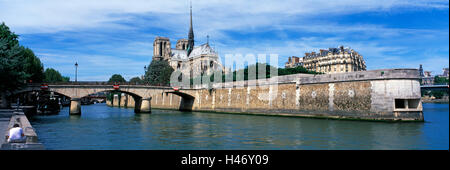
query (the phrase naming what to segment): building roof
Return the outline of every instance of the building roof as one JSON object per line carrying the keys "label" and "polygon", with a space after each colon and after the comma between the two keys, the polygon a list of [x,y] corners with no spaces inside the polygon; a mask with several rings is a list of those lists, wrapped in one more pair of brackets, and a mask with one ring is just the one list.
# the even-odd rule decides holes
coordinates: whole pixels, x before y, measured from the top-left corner
{"label": "building roof", "polygon": [[200,46],[194,47],[194,48],[190,55],[189,54],[189,58],[193,58],[200,57],[202,55],[217,55],[217,53],[210,47],[208,43],[207,43],[205,44],[204,44]]}
{"label": "building roof", "polygon": [[327,49],[329,50],[321,49],[319,53],[313,52],[309,53],[305,53],[305,57],[309,58],[325,56],[329,54],[329,53],[334,54],[338,54],[344,52],[351,53],[354,51],[349,47],[344,48],[342,45],[341,47],[337,48],[329,48]]}
{"label": "building roof", "polygon": [[185,60],[189,59],[187,57],[187,51],[185,50],[172,49],[171,51],[171,55],[172,59],[181,60]]}
{"label": "building roof", "polygon": [[[195,58],[199,57],[203,55],[213,55],[217,56],[217,54],[207,43],[200,46],[196,46],[193,50],[189,56],[189,58]],[[188,59],[186,50],[172,49],[171,50],[171,58],[175,60],[186,60]]]}

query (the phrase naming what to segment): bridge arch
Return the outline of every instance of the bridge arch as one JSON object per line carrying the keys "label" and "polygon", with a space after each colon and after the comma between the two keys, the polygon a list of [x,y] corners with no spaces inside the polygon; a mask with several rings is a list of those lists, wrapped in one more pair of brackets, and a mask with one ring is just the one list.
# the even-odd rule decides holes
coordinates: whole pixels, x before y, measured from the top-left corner
{"label": "bridge arch", "polygon": [[[52,93],[57,96],[63,96],[63,99],[71,99],[71,97],[64,94],[59,93],[54,91],[50,91],[38,89],[21,89],[23,90],[16,91],[10,94],[7,98],[7,100],[9,100],[13,103],[15,103],[15,99],[19,99],[21,105],[28,105],[33,104],[39,101],[37,97],[39,94],[39,96],[44,95],[49,95]],[[37,95],[33,97],[28,94],[33,93]],[[59,101],[62,102],[64,101]]]}
{"label": "bridge arch", "polygon": [[164,93],[169,94],[173,94],[177,95],[181,97],[180,105],[179,106],[179,110],[182,111],[192,111],[195,99],[195,97],[187,93],[185,93],[178,91],[169,91]]}
{"label": "bridge arch", "polygon": [[43,90],[38,86],[34,85],[14,92],[7,97],[10,98],[16,95],[31,92],[52,92],[70,99],[71,100],[70,105],[70,114],[81,114],[81,98],[89,96],[89,95],[101,92],[118,92],[126,94],[133,98],[134,102],[135,113],[151,113],[150,107],[151,97],[146,96],[146,94],[142,90],[138,90],[130,88],[118,89],[114,89],[110,86],[99,86],[67,85],[50,85],[48,89]]}
{"label": "bridge arch", "polygon": [[[105,92],[114,93],[123,93],[128,95],[132,97],[134,101],[134,105],[135,113],[137,113],[150,112],[149,108],[142,108],[142,102],[149,103],[150,101],[151,100],[140,95],[129,91],[121,90],[115,90],[109,89],[107,90],[96,91],[95,93],[91,93],[84,96],[83,97],[89,96],[89,95],[97,93]],[[115,102],[121,102],[122,99],[117,99],[119,101],[116,101],[116,98],[113,95],[113,97],[110,102],[111,102],[110,106],[113,106]],[[144,105],[146,105],[145,103]],[[120,106],[119,104],[118,106]],[[150,107],[149,105],[148,107]],[[107,101],[108,103],[108,100]]]}
{"label": "bridge arch", "polygon": [[15,98],[16,97],[19,95],[32,92],[45,92],[43,93],[47,92],[49,93],[51,92],[55,93],[55,94],[63,96],[67,98],[71,98],[71,97],[65,94],[57,92],[57,91],[42,90],[40,89],[25,89],[17,91],[16,91],[12,93],[9,97]]}

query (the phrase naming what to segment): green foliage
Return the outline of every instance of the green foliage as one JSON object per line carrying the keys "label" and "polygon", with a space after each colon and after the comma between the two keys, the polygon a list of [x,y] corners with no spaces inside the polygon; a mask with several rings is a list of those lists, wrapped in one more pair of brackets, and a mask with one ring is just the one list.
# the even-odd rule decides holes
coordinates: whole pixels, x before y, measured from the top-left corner
{"label": "green foliage", "polygon": [[25,71],[30,77],[28,78],[28,82],[38,83],[43,81],[44,79],[45,78],[43,65],[40,60],[34,53],[31,49],[27,48],[24,51],[25,63],[24,67]]}
{"label": "green foliage", "polygon": [[[303,67],[299,66],[295,68],[277,68],[273,66],[269,65],[265,63],[258,63],[251,65],[247,66],[243,69],[238,70],[228,74],[229,75],[222,75],[222,82],[225,82],[227,76],[232,76],[234,81],[259,79],[260,75],[259,74],[259,68],[261,67],[265,67],[265,75],[260,76],[265,79],[267,78],[271,78],[271,77],[270,73],[276,71],[277,69],[278,73],[278,74],[274,76],[281,76],[286,75],[303,73],[306,74],[324,74],[322,73],[317,72],[313,71],[310,71]],[[201,76],[197,76],[192,79],[190,79],[191,85],[195,82],[203,82],[204,85],[205,83],[205,78]],[[215,75],[213,74],[219,74],[220,76],[220,73],[216,72],[208,76],[210,80],[208,81],[210,82],[214,82],[214,79]],[[251,72],[253,71],[256,72],[249,75],[249,72]]]}
{"label": "green foliage", "polygon": [[119,74],[116,74],[112,75],[112,76],[109,80],[108,82],[111,83],[115,83],[126,82],[126,80]]}
{"label": "green foliage", "polygon": [[[238,70],[234,72],[233,73],[233,81],[240,80],[250,80],[259,79],[260,77],[265,79],[266,78],[270,78],[271,76],[270,74],[274,72],[277,68],[272,66],[265,63],[255,63],[257,64],[250,65],[246,67],[243,69]],[[260,75],[259,70],[260,67],[265,67],[265,75]],[[249,71],[255,71],[255,73],[251,73],[249,78]],[[243,78],[240,76],[244,76]]]}
{"label": "green foliage", "polygon": [[70,77],[63,76],[62,78],[62,82],[69,82],[70,81]]}
{"label": "green foliage", "polygon": [[135,77],[131,78],[129,82],[132,84],[138,85],[143,83],[143,81],[138,77]]}
{"label": "green foliage", "polygon": [[322,73],[317,72],[313,71],[310,71],[305,68],[301,66],[298,66],[294,68],[280,68],[278,69],[278,73],[280,76],[284,75],[297,74],[301,73],[308,74],[324,74]]}
{"label": "green foliage", "polygon": [[443,96],[446,95],[448,96],[449,95],[447,90],[432,90],[430,94],[432,96],[436,97],[438,99],[442,99]]}
{"label": "green foliage", "polygon": [[0,23],[0,39],[5,41],[6,45],[6,47],[4,48],[10,49],[17,45],[19,45],[18,37],[19,36],[12,32],[11,32],[8,26],[7,27],[3,21],[1,25]]}
{"label": "green foliage", "polygon": [[430,90],[421,90],[421,93],[422,97],[427,96],[433,96],[437,99],[441,99],[443,96],[447,96],[449,95],[449,91],[447,90],[437,90],[434,89]]}
{"label": "green foliage", "polygon": [[169,86],[170,84],[170,77],[174,70],[169,64],[168,62],[163,60],[161,61],[153,60],[150,64],[146,73],[144,79],[145,82],[151,85],[160,86]]}
{"label": "green foliage", "polygon": [[44,82],[50,83],[63,82],[68,82],[70,78],[68,77],[64,77],[56,70],[52,68],[47,68],[44,73],[44,74],[45,77]]}
{"label": "green foliage", "polygon": [[18,36],[9,30],[9,29],[3,22],[0,26],[0,86],[0,92],[11,91],[21,88],[25,85],[25,80],[30,76],[26,74],[24,68],[24,47],[20,46],[17,40]]}
{"label": "green foliage", "polygon": [[434,84],[448,84],[449,83],[449,79],[445,77],[443,77],[435,76],[434,80]]}

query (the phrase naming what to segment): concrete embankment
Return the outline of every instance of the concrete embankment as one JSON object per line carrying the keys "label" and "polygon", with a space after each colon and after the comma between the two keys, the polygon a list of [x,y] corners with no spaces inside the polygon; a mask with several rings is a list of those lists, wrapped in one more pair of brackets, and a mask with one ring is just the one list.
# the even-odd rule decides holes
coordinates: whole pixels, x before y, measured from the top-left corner
{"label": "concrete embankment", "polygon": [[[45,149],[42,143],[39,143],[37,135],[35,131],[28,120],[25,114],[22,110],[2,109],[0,112],[0,134],[0,138],[1,150],[43,150]],[[25,142],[21,143],[8,143],[5,136],[9,135],[9,129],[13,127],[15,124],[19,124],[23,131],[26,138]]]}

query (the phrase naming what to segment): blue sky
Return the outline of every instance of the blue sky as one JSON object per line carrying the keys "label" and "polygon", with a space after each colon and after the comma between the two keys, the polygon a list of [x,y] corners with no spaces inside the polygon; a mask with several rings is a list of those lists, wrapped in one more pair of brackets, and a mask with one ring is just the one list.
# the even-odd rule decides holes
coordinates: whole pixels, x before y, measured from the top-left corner
{"label": "blue sky", "polygon": [[[229,1],[211,0],[193,0],[193,17],[196,45],[206,43],[206,36],[210,35],[210,44],[218,50],[221,56],[228,54],[258,54],[262,53],[279,54],[278,66],[283,67],[289,56],[301,56],[305,53],[342,45],[352,48],[363,55],[368,69],[397,68],[418,68],[421,63],[425,70],[431,71],[435,74],[441,74],[442,68],[448,67],[449,59],[449,0],[415,0],[407,1],[385,0],[345,0],[339,1],[317,0],[280,0],[233,0]],[[75,74],[74,62],[79,62],[78,80],[89,81],[107,81],[112,74],[121,74],[127,79],[144,74],[144,66],[150,63],[153,52],[153,41],[156,36],[170,37],[173,47],[177,39],[187,38],[189,22],[189,2],[185,0],[160,1],[136,0],[64,0],[0,0],[0,22],[5,22],[15,33],[20,35],[21,44],[31,48],[40,58],[46,68],[54,68],[73,80]]]}

